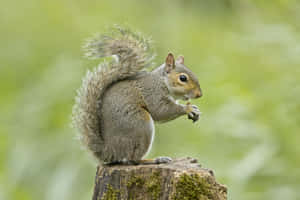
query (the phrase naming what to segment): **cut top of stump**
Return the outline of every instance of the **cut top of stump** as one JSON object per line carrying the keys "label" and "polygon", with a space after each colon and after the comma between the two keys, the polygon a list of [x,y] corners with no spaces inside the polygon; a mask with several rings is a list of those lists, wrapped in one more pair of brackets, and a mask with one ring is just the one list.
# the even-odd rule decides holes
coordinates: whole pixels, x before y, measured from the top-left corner
{"label": "cut top of stump", "polygon": [[180,159],[176,159],[169,163],[165,164],[130,165],[98,166],[95,181],[93,200],[140,200],[138,199],[147,200],[223,200],[227,199],[227,189],[224,185],[217,183],[212,170],[202,168],[195,158],[182,158]]}

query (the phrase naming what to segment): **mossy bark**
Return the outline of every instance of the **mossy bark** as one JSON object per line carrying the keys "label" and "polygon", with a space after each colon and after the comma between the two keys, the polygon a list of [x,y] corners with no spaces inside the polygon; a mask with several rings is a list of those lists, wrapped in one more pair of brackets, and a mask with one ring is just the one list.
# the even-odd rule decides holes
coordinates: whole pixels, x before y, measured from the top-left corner
{"label": "mossy bark", "polygon": [[150,165],[125,165],[103,166],[98,166],[95,181],[93,200],[227,200],[227,188],[223,185],[217,183],[212,171],[201,167],[194,158],[183,158],[181,159],[177,159],[168,164]]}

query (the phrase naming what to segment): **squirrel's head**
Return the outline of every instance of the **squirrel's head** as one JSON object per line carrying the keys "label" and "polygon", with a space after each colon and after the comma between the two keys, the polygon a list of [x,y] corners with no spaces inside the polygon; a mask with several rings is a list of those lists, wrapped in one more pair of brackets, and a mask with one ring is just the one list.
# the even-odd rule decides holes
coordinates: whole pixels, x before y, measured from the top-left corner
{"label": "squirrel's head", "polygon": [[172,53],[169,53],[166,59],[163,70],[164,70],[166,77],[166,83],[171,94],[175,99],[179,99],[188,100],[192,98],[198,98],[202,96],[202,92],[197,78],[193,72],[187,68],[184,64],[184,58],[183,56],[179,56],[176,61],[175,61],[174,57]]}

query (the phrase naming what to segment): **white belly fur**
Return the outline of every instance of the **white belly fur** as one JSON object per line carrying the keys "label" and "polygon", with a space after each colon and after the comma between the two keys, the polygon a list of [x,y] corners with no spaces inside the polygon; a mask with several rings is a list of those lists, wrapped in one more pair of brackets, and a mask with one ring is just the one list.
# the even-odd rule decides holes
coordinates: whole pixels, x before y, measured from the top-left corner
{"label": "white belly fur", "polygon": [[148,148],[148,149],[143,157],[143,158],[147,156],[150,151],[152,147],[153,142],[155,135],[155,129],[154,122],[151,116],[150,117],[150,125],[152,129],[151,140],[150,144]]}

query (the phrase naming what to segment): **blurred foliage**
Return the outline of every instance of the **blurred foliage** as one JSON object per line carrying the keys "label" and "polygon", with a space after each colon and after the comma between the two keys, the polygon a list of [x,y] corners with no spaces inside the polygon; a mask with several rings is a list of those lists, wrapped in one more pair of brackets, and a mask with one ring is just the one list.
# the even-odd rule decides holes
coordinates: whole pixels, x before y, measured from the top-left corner
{"label": "blurred foliage", "polygon": [[198,75],[204,94],[203,98],[193,102],[199,106],[204,115],[198,124],[193,124],[184,117],[165,124],[157,125],[154,146],[149,157],[164,155],[175,157],[186,156],[196,156],[205,167],[214,169],[217,179],[229,187],[229,199],[242,199],[246,200],[259,199],[300,199],[300,144],[300,72],[299,68],[300,62],[300,4],[298,0],[256,1],[213,0],[167,1],[94,1],[63,0],[41,1],[35,0],[13,1],[1,1],[0,16],[0,58],[1,62],[0,71],[0,200],[17,199],[21,200],[42,199],[48,200],[59,199],[91,199],[96,163],[90,155],[80,146],[75,133],[69,125],[74,96],[87,69],[97,65],[83,59],[81,49],[84,39],[114,23],[126,23],[152,37],[156,44],[158,56],[156,60],[157,64],[162,63],[168,51],[185,55],[186,64]]}

